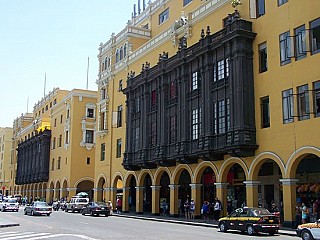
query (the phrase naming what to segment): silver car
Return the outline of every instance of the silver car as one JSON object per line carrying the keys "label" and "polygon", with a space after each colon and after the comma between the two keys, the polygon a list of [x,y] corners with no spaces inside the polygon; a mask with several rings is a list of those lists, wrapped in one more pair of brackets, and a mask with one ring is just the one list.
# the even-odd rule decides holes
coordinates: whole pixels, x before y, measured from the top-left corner
{"label": "silver car", "polygon": [[50,216],[50,215],[52,212],[52,207],[47,204],[46,202],[36,201],[31,204],[32,205],[27,205],[24,210],[24,214],[26,215],[28,214],[33,216],[36,215],[45,215]]}

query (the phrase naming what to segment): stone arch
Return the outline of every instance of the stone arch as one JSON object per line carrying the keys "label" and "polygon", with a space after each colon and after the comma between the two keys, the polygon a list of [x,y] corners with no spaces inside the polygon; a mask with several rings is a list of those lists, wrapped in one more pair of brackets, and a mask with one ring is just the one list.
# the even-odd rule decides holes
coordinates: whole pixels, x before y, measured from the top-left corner
{"label": "stone arch", "polygon": [[97,177],[98,181],[96,183],[97,199],[97,201],[101,201],[100,202],[105,200],[106,198],[104,189],[106,188],[106,184],[107,184],[105,175],[104,174],[100,174],[98,178]]}
{"label": "stone arch", "polygon": [[188,171],[191,179],[191,182],[194,182],[194,175],[192,170],[189,165],[185,164],[180,164],[182,165],[178,165],[175,169],[172,175],[172,180],[174,184],[178,184],[179,182],[180,176],[183,170],[184,170]]}
{"label": "stone arch", "polygon": [[74,186],[72,187],[76,188],[79,184],[80,183],[84,181],[89,181],[94,182],[94,179],[90,177],[85,177],[78,179],[74,184]]}
{"label": "stone arch", "polygon": [[123,203],[125,205],[125,209],[130,212],[135,212],[136,210],[136,196],[137,176],[136,172],[130,171],[126,173],[123,183],[124,183],[124,187],[126,190],[124,193],[125,197]]}
{"label": "stone arch", "polygon": [[266,152],[259,154],[252,162],[249,168],[248,175],[248,180],[256,180],[258,177],[259,171],[261,167],[267,160],[271,160],[275,162],[278,166],[279,167],[283,178],[285,177],[286,173],[285,165],[281,158],[279,156],[272,152]]}
{"label": "stone arch", "polygon": [[138,178],[136,172],[130,171],[128,171],[125,176],[124,179],[123,184],[124,182],[124,187],[128,187],[130,183],[132,177],[134,177],[136,181],[136,183]]}
{"label": "stone arch", "polygon": [[105,183],[103,184],[106,185],[107,185],[107,178],[105,174],[104,173],[100,173],[96,179],[98,179],[98,181],[96,183],[96,188],[100,188],[99,187],[101,184],[101,180],[103,179]]}
{"label": "stone arch", "polygon": [[145,169],[141,171],[138,177],[137,186],[142,186],[143,184],[143,182],[147,174],[149,174],[150,178],[151,176],[152,184],[154,184],[154,177],[152,173],[149,169]]}
{"label": "stone arch", "polygon": [[211,162],[205,161],[197,165],[197,166],[194,172],[194,182],[196,183],[200,183],[201,179],[200,179],[204,170],[208,167],[212,169],[214,172],[215,176],[218,176],[218,171],[217,167]]}
{"label": "stone arch", "polygon": [[286,166],[286,178],[295,178],[295,176],[298,166],[302,159],[303,159],[308,155],[315,155],[320,158],[320,149],[316,147],[312,146],[305,146],[303,147],[302,147],[297,150],[290,156]]}
{"label": "stone arch", "polygon": [[124,180],[123,174],[120,172],[116,172],[113,176],[112,180],[110,184],[110,187],[116,188],[117,187],[117,183],[119,179],[122,181]]}
{"label": "stone arch", "polygon": [[172,182],[172,176],[170,170],[166,167],[161,167],[157,169],[154,175],[154,185],[158,185],[156,186],[160,185],[160,180],[164,172],[166,172],[168,174],[170,181],[171,184]]}
{"label": "stone arch", "polygon": [[235,157],[231,157],[224,161],[220,169],[220,171],[218,177],[217,182],[227,182],[227,175],[230,169],[233,165],[238,164],[241,166],[244,171],[246,179],[248,179],[248,168],[244,161],[240,158]]}

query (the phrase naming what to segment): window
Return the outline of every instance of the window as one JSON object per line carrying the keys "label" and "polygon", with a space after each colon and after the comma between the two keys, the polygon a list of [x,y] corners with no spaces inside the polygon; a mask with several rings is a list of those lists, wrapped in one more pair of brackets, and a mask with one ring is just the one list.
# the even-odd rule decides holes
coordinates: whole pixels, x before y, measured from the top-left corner
{"label": "window", "polygon": [[291,58],[290,58],[292,54],[291,51],[291,43],[290,32],[288,31],[279,36],[280,46],[280,62],[281,66],[286,64],[291,63]]}
{"label": "window", "polygon": [[54,157],[52,160],[51,171],[54,171]]}
{"label": "window", "polygon": [[195,90],[198,89],[198,72],[193,72],[192,75],[192,83],[191,90]]}
{"label": "window", "polygon": [[163,12],[159,14],[159,25],[166,21],[167,19],[168,21],[169,15],[169,8],[167,8],[167,9],[163,11]]}
{"label": "window", "polygon": [[62,145],[62,136],[60,133],[58,140],[58,147],[61,147]]}
{"label": "window", "polygon": [[169,142],[172,143],[176,142],[176,135],[177,131],[176,124],[176,115],[172,116],[170,116],[169,129]]}
{"label": "window", "polygon": [[57,165],[57,169],[58,171],[61,167],[61,157],[58,157]]}
{"label": "window", "polygon": [[263,16],[265,13],[265,0],[256,0],[257,18],[258,17]]}
{"label": "window", "polygon": [[70,131],[66,130],[65,135],[65,144],[69,144],[69,132]]}
{"label": "window", "polygon": [[268,96],[260,99],[261,109],[261,127],[264,128],[269,128],[270,126],[270,109],[269,102],[269,98]]}
{"label": "window", "polygon": [[121,92],[123,88],[123,80],[119,80],[119,85],[118,92]]}
{"label": "window", "polygon": [[54,127],[56,127],[57,123],[57,119],[55,117],[54,122]]}
{"label": "window", "polygon": [[315,117],[319,117],[320,115],[320,81],[318,81],[313,83],[314,95],[314,109]]}
{"label": "window", "polygon": [[100,114],[100,118],[99,127],[100,131],[105,130],[106,130],[106,114],[107,113],[103,112]]}
{"label": "window", "polygon": [[225,72],[225,69],[224,60],[220,60],[222,61],[218,61],[217,66],[218,64],[218,80],[224,79],[225,74],[224,70]]}
{"label": "window", "polygon": [[86,134],[85,143],[89,143],[93,144],[94,140],[93,142],[94,136],[94,131],[92,130],[86,130]]}
{"label": "window", "polygon": [[295,54],[296,60],[298,60],[302,59],[306,57],[306,52],[307,46],[306,35],[307,35],[305,30],[305,26],[304,25],[295,29]]}
{"label": "window", "polygon": [[312,54],[315,54],[320,52],[320,18],[318,18],[310,23],[311,33],[311,50]]}
{"label": "window", "polygon": [[282,92],[282,98],[283,116],[283,122],[284,124],[293,122],[294,111],[293,98],[293,90],[291,89],[289,89]]}
{"label": "window", "polygon": [[185,6],[193,1],[191,0],[183,0],[183,6]]}
{"label": "window", "polygon": [[121,157],[121,152],[122,140],[121,139],[117,139],[117,146],[116,153],[116,157],[119,158]]}
{"label": "window", "polygon": [[268,67],[267,56],[267,43],[265,42],[263,43],[258,46],[259,52],[259,72],[261,73],[267,71]]}
{"label": "window", "polygon": [[192,140],[195,140],[199,138],[201,123],[201,109],[193,109],[192,112]]}
{"label": "window", "polygon": [[107,99],[106,98],[106,89],[105,88],[101,88],[101,100]]}
{"label": "window", "polygon": [[289,1],[287,0],[278,0],[278,6],[280,6]]}
{"label": "window", "polygon": [[157,91],[155,90],[154,89],[151,93],[151,111],[154,111],[156,109],[157,97]]}
{"label": "window", "polygon": [[134,147],[135,151],[138,151],[139,147],[139,140],[140,136],[139,138],[140,129],[138,125],[135,129],[134,134]]}
{"label": "window", "polygon": [[93,118],[94,116],[94,109],[90,108],[88,108],[87,111],[87,117],[89,118]]}
{"label": "window", "polygon": [[156,122],[151,122],[150,124],[150,128],[149,141],[150,147],[152,147],[156,146],[157,141],[157,137],[156,133],[157,135],[156,126],[157,128]]}
{"label": "window", "polygon": [[87,165],[90,165],[90,157],[87,157],[86,160]]}
{"label": "window", "polygon": [[170,82],[170,87],[168,88],[170,88],[169,92],[170,100],[172,100],[176,98],[176,86],[175,82]]}
{"label": "window", "polygon": [[140,112],[140,98],[139,97],[135,99],[135,111],[136,113]]}
{"label": "window", "polygon": [[104,161],[105,159],[105,143],[102,143],[101,146],[101,159],[99,160]]}
{"label": "window", "polygon": [[310,118],[309,113],[309,98],[308,85],[304,85],[299,87],[298,88],[298,117],[299,121],[308,119]]}
{"label": "window", "polygon": [[214,128],[215,134],[222,134],[226,133],[226,131],[230,129],[231,124],[230,117],[230,101],[229,99],[225,99],[214,103]]}
{"label": "window", "polygon": [[54,137],[52,143],[52,149],[55,149],[56,145],[56,137]]}
{"label": "window", "polygon": [[122,127],[122,105],[120,105],[119,107],[118,105],[117,120],[117,127]]}
{"label": "window", "polygon": [[63,115],[60,115],[60,123],[62,123],[63,119]]}
{"label": "window", "polygon": [[67,113],[66,119],[67,117],[67,120],[70,116],[70,110],[68,108]]}

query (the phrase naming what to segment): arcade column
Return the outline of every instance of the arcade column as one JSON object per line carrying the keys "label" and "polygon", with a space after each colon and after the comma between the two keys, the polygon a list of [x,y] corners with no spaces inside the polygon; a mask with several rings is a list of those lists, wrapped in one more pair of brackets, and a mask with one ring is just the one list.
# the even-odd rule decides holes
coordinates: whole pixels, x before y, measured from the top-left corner
{"label": "arcade column", "polygon": [[195,203],[195,214],[194,212],[195,218],[199,218],[201,214],[200,210],[202,206],[201,197],[201,190],[202,184],[189,184],[191,188],[191,199],[189,200],[193,199]]}
{"label": "arcade column", "polygon": [[260,183],[260,181],[256,181],[248,180],[249,181],[244,181],[244,183],[246,186],[246,205],[249,207],[258,207],[258,187]]}
{"label": "arcade column", "polygon": [[152,192],[152,215],[154,215],[159,216],[160,214],[160,198],[159,200],[160,194],[160,190],[161,186],[158,186],[154,185],[156,186],[151,186]]}
{"label": "arcade column", "polygon": [[227,187],[229,183],[225,182],[217,182],[213,184],[216,186],[216,195],[221,202],[223,207],[222,214],[223,216],[226,215],[227,198]]}
{"label": "arcade column", "polygon": [[283,190],[284,218],[284,223],[283,221],[282,225],[288,227],[292,227],[295,217],[295,212],[294,210],[296,202],[296,183],[300,180],[296,179],[281,179],[279,180],[282,184]]}
{"label": "arcade column", "polygon": [[[178,206],[178,197],[179,189],[180,185],[176,185],[172,184],[170,186],[169,184],[170,192],[170,216],[177,217],[179,217],[179,210],[180,210]],[[184,204],[182,203],[181,203],[179,204]]]}
{"label": "arcade column", "polygon": [[136,187],[136,213],[138,214],[142,214],[143,212],[143,201],[144,203],[143,195],[145,187],[136,186],[135,189]]}

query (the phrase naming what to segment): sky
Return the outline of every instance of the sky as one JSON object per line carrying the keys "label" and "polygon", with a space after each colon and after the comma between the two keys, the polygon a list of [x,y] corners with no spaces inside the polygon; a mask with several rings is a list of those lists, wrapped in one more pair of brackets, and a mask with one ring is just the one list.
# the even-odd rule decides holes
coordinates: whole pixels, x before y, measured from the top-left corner
{"label": "sky", "polygon": [[0,0],[0,127],[12,127],[14,119],[27,112],[32,112],[35,104],[47,93],[57,87],[64,90],[81,89],[87,89],[87,69],[89,59],[88,90],[98,90],[96,83],[98,72],[98,52],[99,44],[107,42],[113,32],[117,34],[125,27],[133,11],[133,5],[138,3],[138,0]]}

